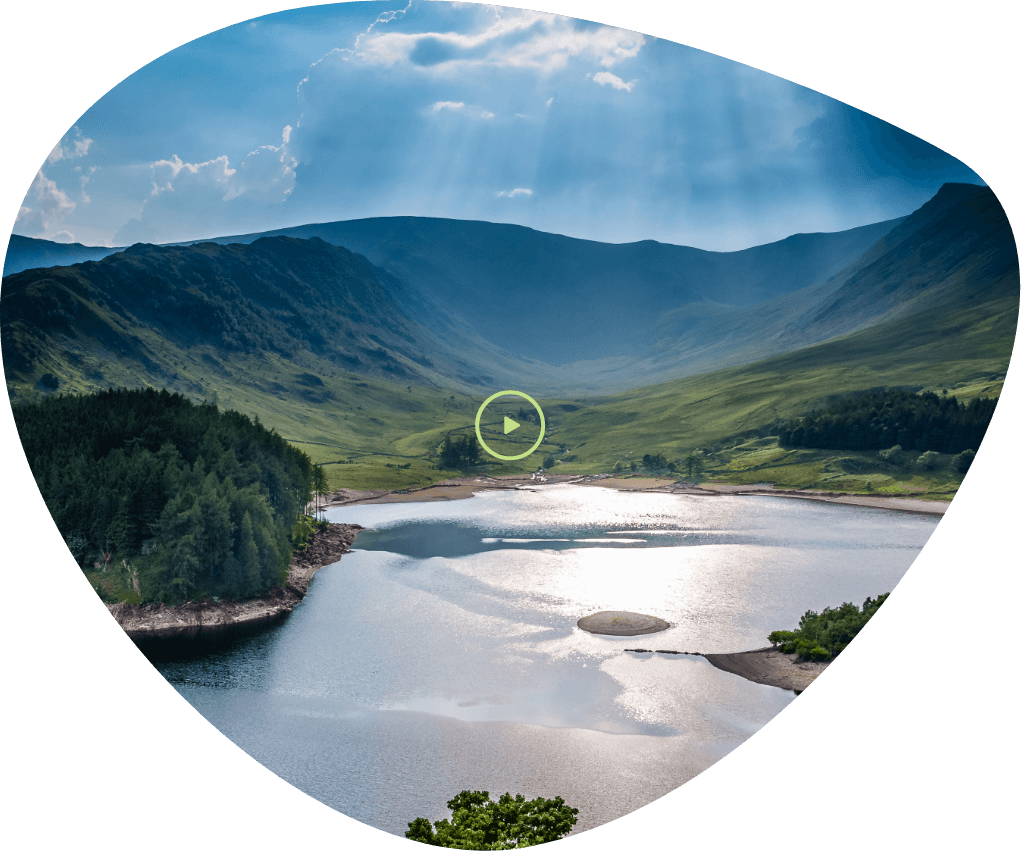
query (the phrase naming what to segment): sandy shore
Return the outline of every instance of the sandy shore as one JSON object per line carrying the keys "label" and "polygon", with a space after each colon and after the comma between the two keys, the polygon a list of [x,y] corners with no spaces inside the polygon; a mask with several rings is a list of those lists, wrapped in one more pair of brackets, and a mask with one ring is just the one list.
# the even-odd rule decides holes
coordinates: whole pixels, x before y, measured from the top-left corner
{"label": "sandy shore", "polygon": [[190,637],[201,633],[220,632],[237,626],[258,624],[274,620],[291,611],[306,595],[313,576],[320,569],[339,560],[349,550],[362,526],[347,524],[331,524],[316,533],[307,548],[293,557],[285,586],[276,588],[264,596],[243,602],[202,600],[188,602],[182,605],[148,604],[139,605],[124,603],[108,605],[108,609],[131,639],[152,639]]}
{"label": "sandy shore", "polygon": [[712,483],[696,486],[665,478],[612,476],[604,474],[587,476],[549,475],[537,478],[529,473],[521,476],[456,478],[418,489],[365,491],[341,489],[326,495],[320,503],[320,507],[332,508],[344,505],[442,501],[468,498],[479,492],[490,490],[532,490],[551,484],[570,484],[646,493],[668,493],[710,497],[722,495],[754,495],[801,499],[938,516],[942,516],[950,505],[949,501],[931,501],[912,497],[865,495],[857,495],[817,490],[799,490],[779,489],[770,484],[734,485]]}
{"label": "sandy shore", "polygon": [[742,677],[756,683],[801,692],[829,666],[830,661],[820,662],[798,661],[796,654],[785,654],[772,646],[755,650],[725,654],[707,654],[692,652],[661,650],[652,651],[640,648],[626,648],[624,652],[701,656],[719,669]]}

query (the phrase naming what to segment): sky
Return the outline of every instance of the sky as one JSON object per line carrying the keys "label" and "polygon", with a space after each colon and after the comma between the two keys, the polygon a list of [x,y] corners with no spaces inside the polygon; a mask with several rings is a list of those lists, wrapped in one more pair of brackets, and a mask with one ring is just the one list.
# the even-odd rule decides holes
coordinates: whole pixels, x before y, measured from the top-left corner
{"label": "sky", "polygon": [[71,125],[38,170],[16,218],[15,234],[95,246],[182,241],[317,222],[380,216],[413,215],[507,222],[577,237],[617,243],[649,239],[728,252],[803,232],[835,231],[909,214],[949,181],[982,182],[968,166],[911,134],[817,92],[724,58],[652,36],[546,13],[473,4],[399,0],[296,9],[238,24],[192,41],[148,64],[116,86]]}

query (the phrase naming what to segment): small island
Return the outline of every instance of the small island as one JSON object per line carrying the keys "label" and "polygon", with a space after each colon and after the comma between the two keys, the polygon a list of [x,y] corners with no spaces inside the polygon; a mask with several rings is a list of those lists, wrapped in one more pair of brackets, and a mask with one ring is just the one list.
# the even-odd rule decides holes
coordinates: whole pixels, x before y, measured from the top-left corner
{"label": "small island", "polygon": [[577,622],[578,628],[594,634],[620,636],[632,636],[650,634],[660,632],[669,628],[670,624],[666,621],[654,616],[624,611],[603,611],[582,618]]}

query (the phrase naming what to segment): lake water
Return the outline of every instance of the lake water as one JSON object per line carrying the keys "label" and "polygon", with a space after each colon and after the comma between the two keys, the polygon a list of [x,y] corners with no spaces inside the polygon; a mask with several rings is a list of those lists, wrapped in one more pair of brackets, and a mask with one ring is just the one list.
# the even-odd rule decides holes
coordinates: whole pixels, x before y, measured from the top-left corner
{"label": "lake water", "polygon": [[[445,802],[464,788],[562,798],[580,810],[577,830],[596,826],[638,808],[677,787],[737,747],[796,698],[793,692],[759,685],[715,669],[701,657],[624,653],[625,647],[725,653],[763,647],[771,630],[794,628],[803,613],[888,592],[904,574],[938,523],[933,517],[770,497],[706,497],[620,492],[601,488],[560,485],[529,491],[489,491],[468,500],[336,508],[328,519],[364,525],[352,553],[317,574],[307,597],[283,623],[251,635],[198,645],[185,658],[151,659],[179,692],[226,736],[294,786],[349,816],[399,836],[417,816],[448,817]],[[579,617],[611,608],[657,615],[673,625],[660,634],[628,638],[594,636],[576,628]]]}

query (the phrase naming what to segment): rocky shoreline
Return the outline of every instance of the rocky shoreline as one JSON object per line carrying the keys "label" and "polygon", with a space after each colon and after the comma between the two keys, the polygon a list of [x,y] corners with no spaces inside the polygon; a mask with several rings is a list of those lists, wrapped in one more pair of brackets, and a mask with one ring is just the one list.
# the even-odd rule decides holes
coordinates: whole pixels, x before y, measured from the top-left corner
{"label": "rocky shoreline", "polygon": [[289,613],[307,594],[311,580],[318,570],[339,560],[350,548],[362,527],[356,524],[330,524],[315,533],[306,548],[293,556],[285,585],[274,589],[265,595],[245,602],[204,600],[190,601],[181,605],[120,603],[108,605],[109,611],[129,637],[142,640],[187,637],[229,630],[235,627],[269,622]]}

